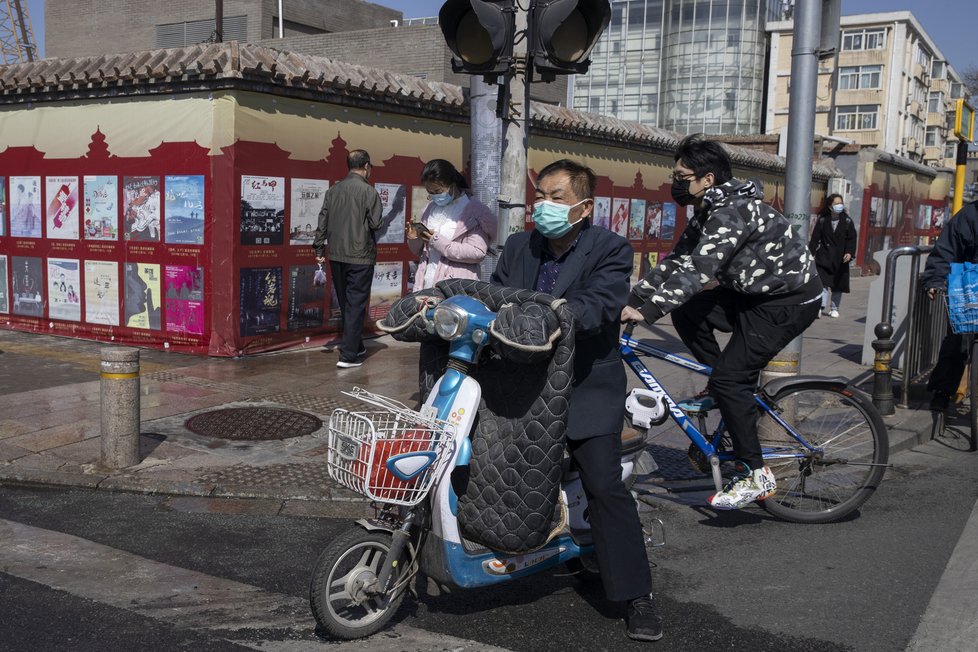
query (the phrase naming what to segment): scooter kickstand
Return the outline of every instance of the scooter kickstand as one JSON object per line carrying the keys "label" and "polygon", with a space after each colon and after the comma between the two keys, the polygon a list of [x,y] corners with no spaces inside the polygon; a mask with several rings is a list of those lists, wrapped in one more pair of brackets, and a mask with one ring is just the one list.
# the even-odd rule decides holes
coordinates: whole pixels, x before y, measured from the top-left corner
{"label": "scooter kickstand", "polygon": [[713,481],[717,492],[721,491],[723,487],[722,477],[720,467],[720,461],[717,455],[711,455],[709,459]]}

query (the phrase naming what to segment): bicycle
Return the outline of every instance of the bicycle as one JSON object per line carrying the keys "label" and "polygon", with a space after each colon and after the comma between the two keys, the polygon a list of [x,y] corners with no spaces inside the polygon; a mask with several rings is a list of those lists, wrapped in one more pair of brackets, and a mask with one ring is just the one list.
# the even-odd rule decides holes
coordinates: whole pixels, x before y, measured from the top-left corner
{"label": "bicycle", "polygon": [[[971,304],[970,309],[961,310],[956,319],[949,320],[952,332],[964,336],[965,365],[968,370],[968,384],[970,432],[968,438],[968,451],[973,452],[978,451],[978,403],[978,367],[975,363],[978,359],[978,313]],[[947,410],[934,410],[931,440],[947,436]],[[950,317],[951,312],[946,293],[940,292]]]}
{"label": "bicycle", "polygon": [[[765,463],[777,477],[777,493],[759,502],[770,514],[787,521],[801,523],[830,523],[846,517],[866,502],[882,480],[888,463],[889,447],[887,429],[869,396],[849,385],[847,379],[812,376],[796,376],[772,380],[754,394],[761,415],[758,430]],[[722,418],[711,436],[706,431],[706,410],[685,412],[639,358],[649,356],[702,375],[710,375],[712,368],[631,337],[633,325],[629,325],[620,339],[621,356],[646,387],[633,389],[626,404],[646,410],[638,427],[661,425],[670,417],[691,442],[688,452],[691,464],[702,473],[711,473],[717,492],[722,488],[721,463],[735,460]],[[699,428],[690,417],[697,417]]]}

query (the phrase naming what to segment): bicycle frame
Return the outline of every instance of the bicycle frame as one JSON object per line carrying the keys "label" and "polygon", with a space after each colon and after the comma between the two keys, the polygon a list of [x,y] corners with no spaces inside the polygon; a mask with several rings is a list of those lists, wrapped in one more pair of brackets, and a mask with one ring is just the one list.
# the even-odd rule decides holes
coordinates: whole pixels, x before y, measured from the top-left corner
{"label": "bicycle frame", "polygon": [[[638,353],[650,356],[699,374],[709,376],[713,368],[634,339],[627,333],[620,337],[620,352],[623,359],[648,389],[661,394],[666,403],[671,418],[696,447],[709,459],[716,457],[720,462],[733,461],[735,457],[732,451],[719,450],[720,440],[725,429],[722,417],[710,439],[700,431],[693,422],[640,359]],[[761,409],[766,413],[800,444],[812,453],[820,451],[802,438],[781,416],[768,405],[761,393],[755,393],[754,397]],[[783,449],[767,447],[762,449],[764,459],[804,458],[802,454],[796,452],[784,453]]]}

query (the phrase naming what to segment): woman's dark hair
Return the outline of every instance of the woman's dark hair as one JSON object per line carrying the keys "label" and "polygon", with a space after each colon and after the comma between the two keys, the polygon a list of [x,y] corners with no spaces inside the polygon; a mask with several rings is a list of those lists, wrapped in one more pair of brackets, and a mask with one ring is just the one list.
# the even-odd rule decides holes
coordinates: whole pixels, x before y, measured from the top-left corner
{"label": "woman's dark hair", "polygon": [[434,159],[427,162],[424,166],[421,175],[421,179],[422,183],[427,183],[431,181],[435,181],[446,186],[453,186],[460,190],[468,189],[469,187],[465,179],[449,161],[442,159]]}
{"label": "woman's dark hair", "polygon": [[843,199],[843,205],[844,203],[844,199],[839,193],[834,193],[827,196],[825,200],[824,206],[819,214],[821,216],[827,216],[832,214],[831,207],[835,198]]}
{"label": "woman's dark hair", "polygon": [[680,143],[675,154],[674,160],[681,163],[686,167],[692,170],[698,179],[709,173],[713,173],[717,185],[725,183],[733,178],[729,157],[722,145],[715,141],[708,140],[701,134],[693,134],[684,138]]}
{"label": "woman's dark hair", "polygon": [[588,199],[593,199],[596,187],[596,178],[592,170],[588,167],[569,159],[560,159],[549,164],[539,171],[537,178],[537,185],[541,179],[558,172],[566,172],[569,178],[571,186],[577,198],[581,200]]}

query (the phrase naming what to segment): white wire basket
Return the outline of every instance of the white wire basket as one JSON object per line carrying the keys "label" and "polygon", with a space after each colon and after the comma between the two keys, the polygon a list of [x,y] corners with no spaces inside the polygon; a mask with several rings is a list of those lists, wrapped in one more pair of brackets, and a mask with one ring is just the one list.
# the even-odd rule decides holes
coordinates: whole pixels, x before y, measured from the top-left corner
{"label": "white wire basket", "polygon": [[378,409],[359,411],[336,409],[331,415],[328,428],[327,461],[329,474],[339,484],[376,502],[412,506],[424,498],[444,467],[443,460],[450,459],[455,447],[453,426],[430,415],[415,411],[396,401],[355,387],[352,392],[343,392]]}

